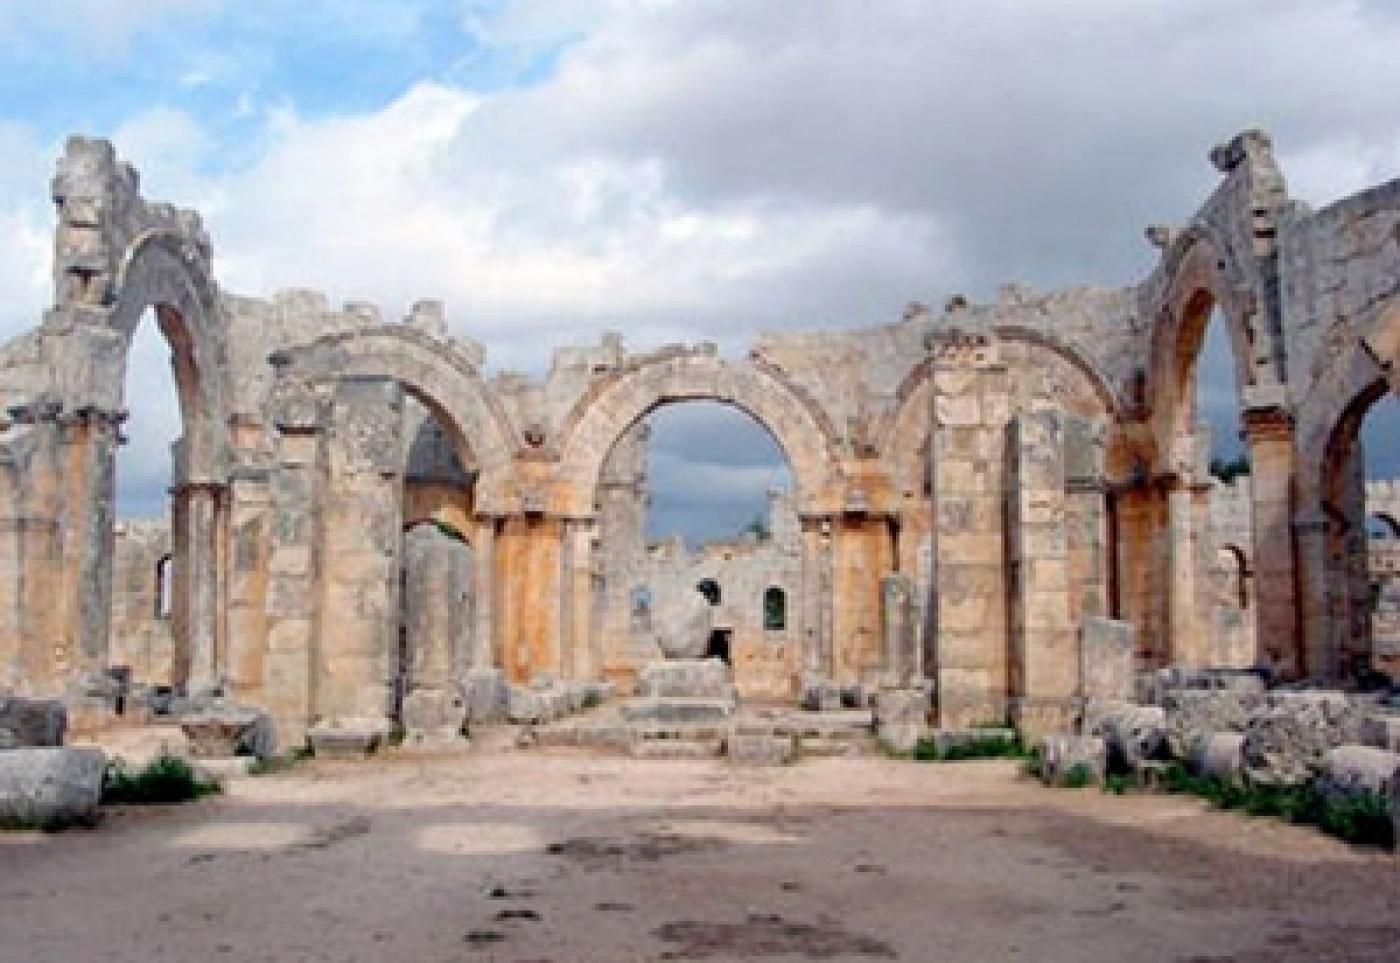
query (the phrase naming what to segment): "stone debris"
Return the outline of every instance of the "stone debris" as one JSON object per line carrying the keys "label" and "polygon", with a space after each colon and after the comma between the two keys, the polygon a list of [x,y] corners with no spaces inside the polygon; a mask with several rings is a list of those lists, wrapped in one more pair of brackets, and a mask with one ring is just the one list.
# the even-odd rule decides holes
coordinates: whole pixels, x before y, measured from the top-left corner
{"label": "stone debris", "polygon": [[1368,746],[1346,745],[1329,750],[1325,758],[1323,772],[1317,784],[1324,792],[1333,795],[1348,796],[1370,794],[1389,799],[1393,787],[1400,774],[1400,754]]}
{"label": "stone debris", "polygon": [[928,736],[930,728],[929,722],[930,704],[928,693],[919,689],[880,689],[875,698],[874,716],[876,736],[881,742],[897,752],[908,752],[913,750],[920,741]]}
{"label": "stone debris", "polygon": [[1209,740],[1215,733],[1231,732],[1243,733],[1251,711],[1262,702],[1263,697],[1227,689],[1197,689],[1175,688],[1163,693],[1161,703],[1165,718],[1167,749],[1178,759],[1193,759],[1202,743]]}
{"label": "stone debris", "polygon": [[272,719],[266,712],[257,709],[228,706],[201,710],[180,718],[180,727],[188,740],[190,753],[193,757],[211,759],[244,756],[263,758],[271,756],[275,752],[276,740]]}
{"label": "stone debris", "polygon": [[1040,779],[1047,785],[1066,785],[1078,782],[1086,785],[1102,783],[1107,771],[1108,752],[1106,741],[1102,737],[1082,735],[1051,735],[1043,738],[1038,744],[1038,762]]}
{"label": "stone debris", "polygon": [[1296,786],[1305,784],[1323,773],[1329,750],[1358,741],[1361,719],[1345,693],[1330,691],[1277,691],[1269,695],[1264,704],[1251,715],[1246,725],[1243,752],[1245,771],[1250,781],[1262,785]]}
{"label": "stone debris", "polygon": [[31,828],[62,827],[77,824],[90,824],[96,821],[106,767],[106,756],[101,749],[93,747],[27,747],[0,752],[0,827]]}
{"label": "stone debris", "polygon": [[38,699],[0,695],[0,749],[12,749],[24,747],[54,747],[63,745],[68,723],[67,708],[61,700],[49,699]]}

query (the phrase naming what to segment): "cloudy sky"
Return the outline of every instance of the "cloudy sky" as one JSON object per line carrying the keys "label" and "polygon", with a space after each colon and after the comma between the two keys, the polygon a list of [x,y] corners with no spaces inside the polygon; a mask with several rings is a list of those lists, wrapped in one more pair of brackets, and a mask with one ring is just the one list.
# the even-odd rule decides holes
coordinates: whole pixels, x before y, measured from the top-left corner
{"label": "cloudy sky", "polygon": [[[591,340],[605,326],[624,331],[633,345],[708,338],[737,353],[756,329],[858,325],[893,320],[908,300],[990,296],[1000,281],[1129,283],[1152,264],[1142,226],[1187,217],[1217,180],[1205,154],[1215,141],[1252,124],[1272,130],[1294,195],[1319,204],[1399,173],[1400,5],[1390,0],[1065,0],[1037,5],[1018,0],[519,0],[44,0],[0,0],[0,338],[33,325],[48,298],[49,174],[66,133],[109,135],[141,170],[147,194],[204,211],[223,284],[239,293],[264,294],[292,285],[326,288],[334,300],[375,299],[395,316],[419,296],[446,299],[454,327],[487,343],[490,366],[542,370],[549,345]],[[741,474],[756,505],[773,467],[754,453],[763,436],[728,428],[701,408],[657,441],[656,483],[689,484],[697,497],[675,518],[753,514],[736,508]],[[130,385],[133,443],[121,466],[126,511],[150,511],[165,480],[159,454],[174,432],[168,385],[140,375]],[[138,345],[137,372],[163,367],[160,343]],[[754,468],[709,485],[724,464]],[[1215,386],[1228,368],[1204,361]]]}

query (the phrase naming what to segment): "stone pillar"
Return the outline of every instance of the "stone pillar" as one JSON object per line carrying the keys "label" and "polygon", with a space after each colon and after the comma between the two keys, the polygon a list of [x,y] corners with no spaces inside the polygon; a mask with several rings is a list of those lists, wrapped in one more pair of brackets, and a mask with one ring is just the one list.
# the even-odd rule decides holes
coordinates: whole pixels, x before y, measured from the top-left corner
{"label": "stone pillar", "polygon": [[185,612],[185,644],[188,655],[187,690],[192,693],[220,686],[226,667],[218,646],[218,604],[217,557],[219,549],[217,542],[220,487],[212,484],[183,484],[175,493],[174,499],[181,507],[176,516],[181,523],[174,531],[177,588],[184,590],[175,603]]}
{"label": "stone pillar", "polygon": [[235,475],[229,489],[227,517],[227,566],[225,570],[227,656],[224,668],[232,694],[237,698],[255,702],[264,680],[264,656],[267,638],[267,615],[268,573],[273,507],[271,476],[270,472],[249,470]]}
{"label": "stone pillar", "polygon": [[322,591],[322,531],[321,498],[325,483],[324,416],[319,399],[307,393],[290,392],[274,401],[278,437],[276,461],[270,480],[271,508],[268,541],[266,609],[266,650],[263,661],[262,703],[273,716],[279,738],[286,746],[300,743],[313,719],[317,694],[315,666],[319,664],[319,632]]}
{"label": "stone pillar", "polygon": [[111,601],[111,561],[113,546],[114,464],[117,433],[123,414],[85,409],[64,415],[60,420],[62,444],[60,485],[63,508],[61,535],[62,579],[55,593],[53,583],[47,585],[48,603],[62,612],[59,650],[55,653],[54,666],[57,676],[68,683],[105,669]]}
{"label": "stone pillar", "polygon": [[331,724],[383,723],[390,708],[400,616],[399,601],[403,506],[402,389],[395,381],[377,378],[345,378],[338,382],[332,404],[324,504],[322,603],[324,613],[317,666],[317,711]]}
{"label": "stone pillar", "polygon": [[23,534],[22,491],[18,475],[18,461],[5,442],[3,430],[0,430],[0,691],[16,687],[20,682],[21,653],[23,569],[22,538]]}
{"label": "stone pillar", "polygon": [[592,610],[591,606],[593,566],[592,556],[593,524],[592,519],[567,519],[564,525],[561,553],[561,587],[560,610],[562,663],[565,676],[579,680],[593,680],[599,678],[601,667],[596,657],[591,630]]}
{"label": "stone pillar", "polygon": [[497,639],[495,618],[497,579],[497,566],[495,549],[497,530],[497,519],[492,516],[478,516],[472,541],[474,556],[472,573],[474,606],[472,638],[474,649],[471,659],[473,669],[480,670],[502,667]]}
{"label": "stone pillar", "polygon": [[908,574],[896,573],[881,578],[881,631],[886,685],[896,687],[907,687],[923,676],[916,644],[917,638],[914,622],[915,607],[913,602],[914,582]]}
{"label": "stone pillar", "polygon": [[1284,408],[1248,408],[1241,414],[1251,462],[1252,540],[1251,558],[1255,589],[1254,596],[1256,662],[1269,665],[1285,676],[1295,678],[1302,674],[1303,655],[1300,634],[1301,614],[1293,532],[1294,433],[1293,418]]}
{"label": "stone pillar", "polygon": [[63,585],[64,572],[63,541],[60,523],[64,448],[55,405],[12,412],[27,431],[22,443],[16,443],[16,496],[12,503],[14,539],[18,558],[18,648],[14,672],[19,689],[27,694],[58,695],[64,693],[60,680],[68,667],[63,640],[65,608],[55,600],[55,587]]}
{"label": "stone pillar", "polygon": [[1010,630],[1011,646],[1010,679],[1012,720],[1022,733],[1032,738],[1070,729],[1077,710],[1079,653],[1070,611],[1069,556],[1067,535],[1063,420],[1059,412],[1049,411],[1018,415],[1009,426],[1009,467],[1007,481],[1007,541],[1012,583]]}
{"label": "stone pillar", "polygon": [[[1332,623],[1329,601],[1329,521],[1320,504],[1311,499],[1299,499],[1307,508],[1299,512],[1294,521],[1293,532],[1297,547],[1299,586],[1298,600],[1301,617],[1302,639],[1302,657],[1298,672],[1300,676],[1321,679],[1335,677],[1336,668],[1331,657]],[[1267,645],[1267,639],[1261,639],[1259,645]]]}
{"label": "stone pillar", "polygon": [[1191,489],[1185,484],[1176,482],[1167,491],[1167,527],[1168,581],[1167,585],[1168,623],[1167,631],[1172,662],[1180,665],[1194,666],[1199,664],[1196,655],[1196,598],[1194,572],[1195,554],[1193,547],[1194,498]]}
{"label": "stone pillar", "polygon": [[930,446],[933,510],[930,670],[936,681],[938,721],[945,728],[1005,719],[1007,666],[1005,565],[1002,518],[1003,476],[1005,457],[1004,433],[1010,399],[1006,367],[1000,363],[994,342],[984,335],[946,328],[931,334],[932,438]]}
{"label": "stone pillar", "polygon": [[1070,590],[1069,600],[1071,624],[1078,624],[1088,617],[1109,616],[1110,541],[1104,460],[1104,426],[1101,421],[1066,415],[1064,419],[1066,516]]}

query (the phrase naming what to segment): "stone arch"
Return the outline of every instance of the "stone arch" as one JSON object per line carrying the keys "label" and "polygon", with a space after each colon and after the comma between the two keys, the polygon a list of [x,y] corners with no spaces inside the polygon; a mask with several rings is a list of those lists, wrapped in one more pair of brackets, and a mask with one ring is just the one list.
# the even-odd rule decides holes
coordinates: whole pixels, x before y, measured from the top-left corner
{"label": "stone arch", "polygon": [[818,512],[840,496],[832,490],[839,475],[839,450],[835,439],[807,401],[762,365],[730,363],[708,352],[676,353],[644,362],[608,379],[575,406],[561,428],[559,448],[559,477],[562,489],[556,509],[562,514],[581,517],[593,514],[596,488],[606,457],[625,432],[653,410],[670,403],[692,400],[709,400],[731,405],[751,416],[770,433],[786,456],[794,477],[799,512]]}
{"label": "stone arch", "polygon": [[151,230],[137,236],[122,254],[115,281],[115,300],[108,317],[108,326],[122,338],[122,362],[112,372],[111,398],[121,398],[126,372],[126,353],[146,308],[154,308],[158,324],[170,348],[184,431],[183,464],[175,466],[179,481],[223,484],[230,465],[228,429],[231,411],[229,402],[227,332],[216,288],[201,254],[191,240],[170,230]]}
{"label": "stone arch", "polygon": [[[896,392],[896,409],[884,422],[877,449],[889,465],[897,494],[901,490],[917,497],[926,475],[930,422],[931,362],[926,359],[907,372]],[[1064,372],[1078,374],[1074,400],[1082,408],[1076,414],[1121,414],[1122,407],[1108,380],[1094,363],[1075,347],[1050,333],[1018,325],[1003,325],[992,328],[1001,341],[1024,344],[1047,351],[1059,362]]]}
{"label": "stone arch", "polygon": [[328,335],[303,346],[274,354],[271,361],[281,370],[320,382],[349,377],[380,377],[393,380],[425,405],[451,434],[463,464],[476,467],[480,473],[476,486],[476,511],[505,513],[512,461],[520,444],[505,412],[474,364],[450,343],[407,326],[377,326]]}
{"label": "stone arch", "polygon": [[[1154,310],[1144,397],[1152,422],[1158,463],[1169,471],[1183,466],[1170,464],[1174,456],[1173,440],[1190,431],[1195,420],[1195,372],[1212,311],[1218,308],[1229,334],[1236,374],[1237,408],[1245,410],[1247,392],[1258,380],[1253,359],[1253,337],[1250,325],[1252,289],[1247,286],[1223,246],[1200,229],[1194,229],[1179,240],[1165,261],[1166,283]],[[1275,371],[1272,380],[1281,381]]]}

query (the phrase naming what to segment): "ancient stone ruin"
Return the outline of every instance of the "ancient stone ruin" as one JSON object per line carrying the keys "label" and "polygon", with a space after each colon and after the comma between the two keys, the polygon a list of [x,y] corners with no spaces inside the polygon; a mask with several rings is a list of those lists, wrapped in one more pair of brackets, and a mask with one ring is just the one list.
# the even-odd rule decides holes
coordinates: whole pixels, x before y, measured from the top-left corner
{"label": "ancient stone ruin", "polygon": [[[36,327],[0,350],[0,694],[64,698],[74,712],[114,712],[138,698],[198,710],[215,697],[266,712],[280,744],[371,745],[391,721],[411,730],[452,731],[469,718],[540,715],[639,689],[665,654],[721,658],[737,699],[858,707],[883,690],[890,726],[1008,724],[1031,736],[1072,729],[1087,698],[1127,698],[1144,670],[1253,666],[1273,678],[1350,686],[1377,672],[1400,675],[1400,555],[1365,540],[1366,512],[1396,518],[1394,484],[1364,484],[1357,426],[1370,405],[1400,385],[1400,180],[1314,210],[1289,197],[1267,135],[1249,130],[1211,151],[1219,182],[1197,211],[1146,233],[1158,263],[1138,284],[1041,292],[1007,285],[994,302],[911,307],[892,323],[866,329],[757,335],[746,358],[724,358],[708,343],[630,352],[616,335],[557,352],[544,380],[483,372],[483,346],[450,331],[442,305],[422,300],[398,323],[363,302],[335,308],[314,291],[284,290],[266,300],[233,295],[217,283],[212,245],[196,213],[145,200],[135,173],[104,140],[70,139],[55,176],[54,303]],[[659,406],[698,398],[739,407],[770,431],[788,460],[795,490],[773,495],[769,537],[702,550],[644,544],[643,418]],[[121,442],[128,347],[148,309],[169,343],[181,412],[168,524],[114,521],[114,455]],[[1225,486],[1208,473],[1209,433],[1197,420],[1193,374],[1212,310],[1229,325],[1251,474]]]}

